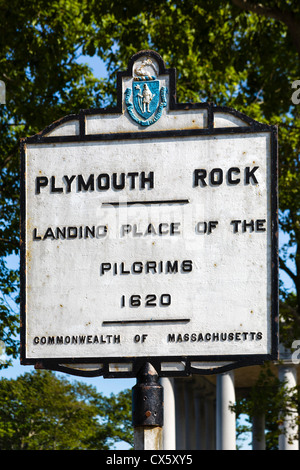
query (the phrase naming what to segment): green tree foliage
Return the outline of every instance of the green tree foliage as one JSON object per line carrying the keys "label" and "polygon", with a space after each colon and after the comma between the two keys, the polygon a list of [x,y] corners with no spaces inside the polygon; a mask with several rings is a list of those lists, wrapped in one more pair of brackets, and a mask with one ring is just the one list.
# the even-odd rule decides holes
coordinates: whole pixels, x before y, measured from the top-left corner
{"label": "green tree foliage", "polygon": [[131,412],[131,391],[127,390],[117,395],[112,395],[108,398],[97,392],[95,388],[80,382],[72,383],[64,379],[59,379],[52,373],[48,371],[40,371],[32,373],[27,373],[14,380],[0,379],[0,450],[103,450],[112,448],[115,443],[122,441],[132,445]]}

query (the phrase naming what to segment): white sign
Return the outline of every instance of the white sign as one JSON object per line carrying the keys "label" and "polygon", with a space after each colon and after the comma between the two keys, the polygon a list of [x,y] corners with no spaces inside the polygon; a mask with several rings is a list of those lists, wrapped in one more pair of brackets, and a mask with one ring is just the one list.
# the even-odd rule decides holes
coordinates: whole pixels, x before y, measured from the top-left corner
{"label": "white sign", "polygon": [[[212,362],[224,364],[271,358],[276,354],[276,273],[275,264],[276,195],[274,129],[257,123],[234,111],[202,104],[183,111],[164,99],[170,91],[171,82],[158,57],[149,52],[149,57],[138,56],[122,79],[123,92],[122,113],[87,112],[63,120],[40,135],[25,139],[23,145],[23,290],[23,364],[46,360],[64,363],[117,363],[125,359],[130,371],[136,358],[150,357],[160,361],[162,369],[201,370]],[[147,76],[143,82],[136,80],[132,71],[140,69],[152,57],[155,87]],[[153,106],[157,92],[161,96]]]}

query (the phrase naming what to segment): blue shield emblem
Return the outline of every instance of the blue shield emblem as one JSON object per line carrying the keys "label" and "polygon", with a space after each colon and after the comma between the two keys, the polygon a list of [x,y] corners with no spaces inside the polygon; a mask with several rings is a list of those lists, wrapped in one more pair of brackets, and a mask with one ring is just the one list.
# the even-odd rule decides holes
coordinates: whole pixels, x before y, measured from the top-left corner
{"label": "blue shield emblem", "polygon": [[132,86],[133,88],[133,104],[136,112],[144,119],[149,119],[153,114],[156,110],[159,104],[160,99],[159,88],[159,80],[142,80],[140,81],[134,81]]}

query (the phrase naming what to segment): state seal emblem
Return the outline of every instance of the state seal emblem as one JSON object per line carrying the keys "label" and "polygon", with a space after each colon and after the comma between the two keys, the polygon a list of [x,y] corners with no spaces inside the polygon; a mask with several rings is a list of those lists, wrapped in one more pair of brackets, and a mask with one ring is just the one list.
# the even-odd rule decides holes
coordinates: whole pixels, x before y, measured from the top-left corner
{"label": "state seal emblem", "polygon": [[154,123],[161,117],[163,109],[167,104],[166,94],[167,90],[165,86],[160,87],[160,83],[157,78],[159,74],[158,69],[154,61],[150,58],[144,58],[136,64],[133,69],[133,77],[132,88],[127,88],[125,91],[125,101],[129,115],[134,121],[143,126],[148,126]]}

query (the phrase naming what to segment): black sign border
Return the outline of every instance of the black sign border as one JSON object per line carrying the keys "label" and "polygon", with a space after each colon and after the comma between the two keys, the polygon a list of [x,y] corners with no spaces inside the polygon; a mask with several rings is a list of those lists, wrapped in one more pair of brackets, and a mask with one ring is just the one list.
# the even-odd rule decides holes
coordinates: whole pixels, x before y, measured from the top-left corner
{"label": "black sign border", "polygon": [[[37,368],[59,371],[73,375],[87,377],[103,376],[113,378],[130,378],[137,377],[137,373],[145,362],[150,362],[161,377],[182,377],[194,374],[209,375],[228,371],[236,368],[261,364],[267,361],[278,361],[279,327],[279,296],[278,283],[279,276],[278,243],[278,136],[277,127],[261,123],[234,109],[222,106],[215,106],[212,102],[194,103],[176,103],[176,72],[175,68],[167,69],[160,55],[153,51],[139,51],[130,60],[126,71],[117,73],[117,106],[112,108],[80,110],[78,114],[68,115],[48,126],[38,134],[21,139],[20,146],[21,194],[20,251],[21,255],[20,270],[20,357],[21,365],[33,365]],[[25,164],[27,144],[100,141],[128,140],[179,137],[184,137],[237,134],[256,134],[270,132],[271,150],[271,240],[272,245],[271,254],[271,274],[272,278],[271,295],[271,353],[264,355],[231,355],[193,356],[131,357],[55,358],[30,359],[26,357],[26,243],[26,173]],[[153,57],[159,65],[159,75],[169,75],[169,110],[180,110],[189,111],[202,109],[207,111],[207,127],[202,129],[155,131],[142,132],[141,126],[137,125],[138,130],[132,132],[97,134],[86,134],[86,116],[97,114],[122,114],[122,78],[132,76],[133,63],[142,56]],[[246,126],[218,128],[214,127],[214,113],[224,113],[234,116],[244,122]],[[66,122],[78,120],[79,124],[79,134],[68,136],[47,136],[52,130]],[[164,370],[161,365],[165,363],[183,363],[183,370]],[[111,370],[110,364],[131,364],[130,370],[125,371]],[[201,369],[192,366],[192,362],[202,362],[213,365]],[[94,364],[96,368],[79,368],[85,364]],[[99,362],[103,366],[98,368]]]}

